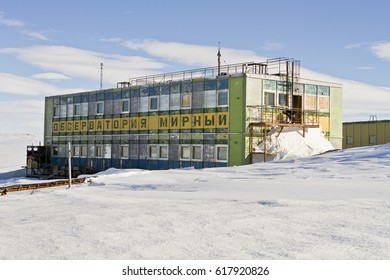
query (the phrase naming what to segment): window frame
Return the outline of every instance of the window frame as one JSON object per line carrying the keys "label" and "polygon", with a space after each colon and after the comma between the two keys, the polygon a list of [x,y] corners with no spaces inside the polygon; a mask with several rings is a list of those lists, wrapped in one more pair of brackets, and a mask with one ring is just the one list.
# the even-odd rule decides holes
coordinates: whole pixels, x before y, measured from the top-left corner
{"label": "window frame", "polygon": [[[267,106],[275,106],[275,92],[267,91],[265,91],[264,94],[264,105]],[[272,102],[273,100],[272,104],[269,104],[269,95],[272,95]]]}
{"label": "window frame", "polygon": [[[150,96],[149,99],[149,107],[148,105],[149,111],[157,111],[159,107],[159,100],[158,96]],[[156,100],[156,108],[152,108],[153,102],[152,100]]]}
{"label": "window frame", "polygon": [[[121,113],[129,113],[130,111],[130,103],[129,99],[122,99],[121,102]],[[127,109],[124,109],[124,104],[127,103]]]}
{"label": "window frame", "polygon": [[[218,90],[217,93],[217,106],[220,107],[225,107],[229,105],[229,92],[225,90]],[[221,99],[221,95],[223,94],[227,96],[223,99]],[[226,99],[226,105],[225,103],[221,103],[220,101]]]}
{"label": "window frame", "polygon": [[81,147],[78,145],[73,145],[72,157],[80,157],[81,151]]}
{"label": "window frame", "polygon": [[[129,146],[128,144],[124,144],[120,146],[120,157],[123,158],[129,158]],[[125,155],[124,150],[125,150],[127,149],[127,153]]]}
{"label": "window frame", "polygon": [[76,116],[81,116],[81,104],[79,103],[75,104],[73,106],[73,115]]}
{"label": "window frame", "polygon": [[[104,101],[100,101],[96,102],[96,115],[103,115],[104,113]],[[99,106],[100,104],[101,106],[101,111],[100,113]]]}
{"label": "window frame", "polygon": [[[216,145],[215,153],[215,158],[216,162],[227,162],[228,160],[228,146],[226,145]],[[226,159],[221,159],[219,156],[219,149],[226,149]]]}
{"label": "window frame", "polygon": [[[203,159],[203,145],[192,145],[191,148],[191,159],[194,161],[202,161]],[[195,153],[196,152],[194,152],[196,148],[200,148],[200,158],[196,158],[194,157]]]}
{"label": "window frame", "polygon": [[103,147],[104,146],[100,144],[95,146],[95,151],[94,153],[96,158],[103,158],[104,156]]}
{"label": "window frame", "polygon": [[[169,149],[168,145],[159,145],[158,150],[158,154],[159,152],[158,157],[161,159],[168,159],[169,157]],[[162,154],[162,148],[165,149],[166,149],[166,156],[163,157]]]}
{"label": "window frame", "polygon": [[81,145],[80,148],[80,157],[87,157],[88,153],[88,149],[87,145]]}
{"label": "window frame", "polygon": [[[157,144],[150,144],[152,145],[148,145],[148,158],[151,159],[158,159],[159,157],[159,153],[158,155],[159,149]],[[152,153],[152,148],[155,148],[156,149],[154,153]],[[155,152],[155,156],[153,155]]]}
{"label": "window frame", "polygon": [[[190,145],[180,145],[180,159],[183,160],[191,160],[191,150]],[[185,150],[183,149],[187,149],[189,150],[185,153],[188,153],[188,157],[184,157],[183,155],[184,155],[183,151]]]}
{"label": "window frame", "polygon": [[[180,100],[180,104],[181,108],[191,108],[192,99],[191,92],[183,92],[185,93],[181,93]],[[187,99],[188,97],[188,101]]]}
{"label": "window frame", "polygon": [[53,106],[53,117],[60,117],[60,107],[58,105],[54,105],[56,106]]}

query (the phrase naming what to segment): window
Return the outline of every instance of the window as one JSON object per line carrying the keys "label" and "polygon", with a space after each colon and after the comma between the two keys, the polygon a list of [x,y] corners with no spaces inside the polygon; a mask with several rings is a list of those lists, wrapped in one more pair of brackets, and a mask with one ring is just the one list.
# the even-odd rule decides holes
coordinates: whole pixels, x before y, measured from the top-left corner
{"label": "window", "polygon": [[191,94],[189,93],[183,93],[181,96],[181,105],[182,109],[184,107],[190,107],[191,105]]}
{"label": "window", "polygon": [[354,144],[353,143],[353,137],[351,136],[347,136],[347,140],[346,141],[348,145]]}
{"label": "window", "polygon": [[129,155],[129,146],[127,145],[122,145],[121,148],[121,157],[123,158],[127,158]]}
{"label": "window", "polygon": [[150,145],[149,148],[149,158],[158,158],[158,149],[157,145]]}
{"label": "window", "polygon": [[263,80],[263,85],[264,89],[269,90],[276,90],[276,83],[277,85],[276,81],[272,80]]}
{"label": "window", "polygon": [[228,92],[226,91],[219,91],[218,94],[218,106],[228,105]]}
{"label": "window", "polygon": [[59,117],[60,110],[58,106],[54,106],[53,111],[54,118],[55,117]]}
{"label": "window", "polygon": [[78,157],[80,156],[80,146],[73,146],[73,156]]}
{"label": "window", "polygon": [[168,146],[160,146],[159,153],[160,151],[159,157],[162,158],[168,158]]}
{"label": "window", "polygon": [[53,156],[58,156],[58,150],[59,152],[58,146],[53,146],[52,151]]}
{"label": "window", "polygon": [[193,146],[192,149],[192,159],[197,160],[201,160],[202,158],[202,146]]}
{"label": "window", "polygon": [[279,94],[279,105],[282,106],[287,106],[287,95],[285,94]]}
{"label": "window", "polygon": [[81,105],[79,104],[74,104],[74,116],[80,116],[81,112]]}
{"label": "window", "polygon": [[99,114],[103,114],[104,112],[104,102],[97,102],[96,105],[96,113]]}
{"label": "window", "polygon": [[127,112],[129,112],[129,100],[122,100],[122,106],[121,104],[122,110],[121,108],[122,113]]}
{"label": "window", "polygon": [[265,98],[264,102],[266,106],[267,105],[271,106],[275,105],[274,98],[274,93],[270,92],[265,92]]}
{"label": "window", "polygon": [[181,148],[180,155],[181,159],[190,159],[190,147],[188,146],[181,146]]}
{"label": "window", "polygon": [[228,89],[228,79],[222,79],[218,80],[217,88],[220,89]]}
{"label": "window", "polygon": [[370,135],[369,138],[369,144],[372,145],[376,145],[376,135]]}
{"label": "window", "polygon": [[82,145],[81,148],[81,155],[82,157],[86,157],[87,155],[87,146],[86,145]]}
{"label": "window", "polygon": [[222,146],[218,146],[220,147],[217,147],[217,160],[222,161],[226,161],[227,159],[227,147]]}
{"label": "window", "polygon": [[99,145],[100,146],[96,146],[95,151],[95,156],[98,157],[102,157],[103,155],[103,146]]}
{"label": "window", "polygon": [[152,110],[157,110],[158,108],[158,97],[151,97],[149,101],[149,109]]}

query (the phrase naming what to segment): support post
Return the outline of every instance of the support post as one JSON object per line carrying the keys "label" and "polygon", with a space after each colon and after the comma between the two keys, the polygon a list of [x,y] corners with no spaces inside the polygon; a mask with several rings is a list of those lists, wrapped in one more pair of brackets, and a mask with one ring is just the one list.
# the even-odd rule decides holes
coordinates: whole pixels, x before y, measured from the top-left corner
{"label": "support post", "polygon": [[71,155],[71,142],[68,142],[68,168],[69,180],[69,184],[68,188],[71,188],[72,184],[72,172]]}
{"label": "support post", "polygon": [[253,127],[250,123],[249,126],[249,150],[250,162],[252,165],[253,161]]}
{"label": "support post", "polygon": [[265,125],[263,132],[263,136],[264,152],[264,162],[268,161],[267,160],[266,147],[266,127]]}

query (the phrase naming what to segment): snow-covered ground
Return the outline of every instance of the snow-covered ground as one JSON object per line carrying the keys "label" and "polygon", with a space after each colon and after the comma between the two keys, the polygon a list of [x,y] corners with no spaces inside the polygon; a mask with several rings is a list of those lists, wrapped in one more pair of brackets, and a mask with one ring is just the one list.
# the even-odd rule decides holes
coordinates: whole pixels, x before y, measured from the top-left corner
{"label": "snow-covered ground", "polygon": [[[13,193],[0,197],[0,259],[277,259],[390,259],[390,144],[345,150],[308,157],[282,160],[237,167],[196,170],[191,168],[162,171],[124,170],[110,169],[97,175],[88,183],[67,189],[63,187]],[[2,178],[0,172],[0,185],[18,182],[25,182],[25,178]],[[0,142],[3,147],[6,136]]]}

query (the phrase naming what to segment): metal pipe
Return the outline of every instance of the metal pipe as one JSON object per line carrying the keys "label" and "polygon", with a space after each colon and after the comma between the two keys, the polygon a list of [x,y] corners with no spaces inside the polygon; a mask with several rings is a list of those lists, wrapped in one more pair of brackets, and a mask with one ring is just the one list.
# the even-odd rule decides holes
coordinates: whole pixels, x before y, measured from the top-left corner
{"label": "metal pipe", "polygon": [[72,184],[72,173],[71,156],[71,142],[68,142],[68,166],[69,182],[69,186],[67,187],[71,188]]}

